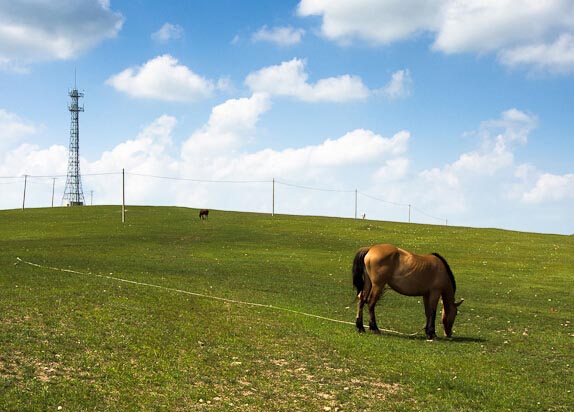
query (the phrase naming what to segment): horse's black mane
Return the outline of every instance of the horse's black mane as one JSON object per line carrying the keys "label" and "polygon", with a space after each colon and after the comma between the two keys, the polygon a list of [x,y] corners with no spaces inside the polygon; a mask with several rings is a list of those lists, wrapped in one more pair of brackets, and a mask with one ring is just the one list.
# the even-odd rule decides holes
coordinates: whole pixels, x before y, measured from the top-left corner
{"label": "horse's black mane", "polygon": [[453,288],[453,292],[456,292],[456,282],[452,271],[449,265],[445,259],[437,253],[433,253],[431,254],[439,258],[443,263],[446,269],[450,279],[452,283]]}

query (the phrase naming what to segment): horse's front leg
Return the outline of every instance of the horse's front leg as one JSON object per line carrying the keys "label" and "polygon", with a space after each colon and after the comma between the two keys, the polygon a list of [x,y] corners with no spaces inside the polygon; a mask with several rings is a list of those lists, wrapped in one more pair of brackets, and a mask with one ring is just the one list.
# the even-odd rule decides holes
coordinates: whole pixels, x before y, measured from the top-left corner
{"label": "horse's front leg", "polygon": [[438,301],[440,294],[432,292],[423,296],[425,311],[426,319],[425,332],[428,340],[434,340],[436,337],[435,327],[436,311]]}

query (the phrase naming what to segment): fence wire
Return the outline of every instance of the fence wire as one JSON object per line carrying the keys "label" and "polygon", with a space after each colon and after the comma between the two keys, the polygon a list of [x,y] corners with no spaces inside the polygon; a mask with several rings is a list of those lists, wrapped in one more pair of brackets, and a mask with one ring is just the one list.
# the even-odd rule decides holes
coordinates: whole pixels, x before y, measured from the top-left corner
{"label": "fence wire", "polygon": [[[135,172],[82,173],[84,184],[84,195],[87,205],[98,204],[121,204],[121,192],[125,193],[127,203],[134,205],[171,205],[201,208],[228,209],[231,200],[231,210],[275,213],[363,218],[424,223],[448,224],[448,220],[430,213],[410,203],[400,203],[356,189],[317,187],[294,183],[274,178],[270,180],[208,179],[168,176]],[[23,176],[0,176],[0,186],[2,193],[0,201],[0,209],[17,209],[15,208],[62,206],[66,175],[27,175]],[[217,190],[209,190],[204,187],[211,184],[220,186],[227,185],[233,187],[222,192]],[[159,197],[152,189],[160,190],[163,194]],[[112,193],[109,189],[117,186],[117,190]],[[135,185],[134,180],[144,179]],[[251,184],[249,191],[244,187]],[[162,182],[172,182],[172,184],[162,184]],[[127,182],[121,177],[128,177]]]}

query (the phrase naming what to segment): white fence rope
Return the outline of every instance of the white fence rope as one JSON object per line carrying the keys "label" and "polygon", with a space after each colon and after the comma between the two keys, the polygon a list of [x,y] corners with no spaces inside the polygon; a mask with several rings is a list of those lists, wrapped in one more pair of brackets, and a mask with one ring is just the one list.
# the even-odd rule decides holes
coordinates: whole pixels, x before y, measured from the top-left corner
{"label": "white fence rope", "polygon": [[[141,286],[148,287],[171,292],[179,293],[196,297],[220,301],[233,304],[244,305],[254,307],[259,307],[279,311],[287,312],[299,315],[313,318],[321,320],[355,326],[355,323],[326,317],[318,315],[295,310],[267,304],[256,303],[226,298],[194,292],[147,283],[130,280],[112,276],[88,272],[83,272],[69,269],[46,266],[24,260],[16,256],[17,264],[22,263],[35,267],[48,270],[57,271],[85,276],[91,276]],[[379,329],[387,333],[410,337],[418,335],[419,331],[409,334],[402,333],[397,331],[386,329]]]}

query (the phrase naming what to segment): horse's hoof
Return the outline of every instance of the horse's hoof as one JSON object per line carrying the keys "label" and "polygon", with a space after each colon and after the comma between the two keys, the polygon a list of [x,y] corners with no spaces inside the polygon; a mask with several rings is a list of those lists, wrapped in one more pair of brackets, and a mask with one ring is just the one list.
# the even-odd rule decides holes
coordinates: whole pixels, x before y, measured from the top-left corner
{"label": "horse's hoof", "polygon": [[373,334],[380,335],[381,335],[381,331],[378,329],[370,329],[370,330]]}

